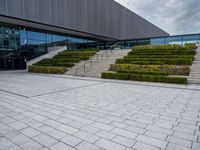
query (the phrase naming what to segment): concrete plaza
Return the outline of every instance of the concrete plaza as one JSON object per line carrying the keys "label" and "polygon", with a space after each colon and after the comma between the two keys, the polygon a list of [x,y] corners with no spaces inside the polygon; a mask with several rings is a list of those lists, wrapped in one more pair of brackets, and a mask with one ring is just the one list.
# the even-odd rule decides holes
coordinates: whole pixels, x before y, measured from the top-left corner
{"label": "concrete plaza", "polygon": [[200,86],[196,85],[176,85],[147,83],[105,80],[88,78],[76,78],[68,76],[39,75],[24,73],[0,73],[0,150],[97,150],[192,150],[200,150]]}

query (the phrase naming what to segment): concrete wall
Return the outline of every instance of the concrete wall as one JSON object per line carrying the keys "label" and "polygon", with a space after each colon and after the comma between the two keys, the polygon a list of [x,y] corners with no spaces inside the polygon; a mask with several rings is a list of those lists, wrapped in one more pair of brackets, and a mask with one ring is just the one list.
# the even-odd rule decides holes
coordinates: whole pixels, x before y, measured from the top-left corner
{"label": "concrete wall", "polygon": [[0,15],[8,16],[12,17],[45,24],[64,28],[69,29],[76,30],[96,35],[108,37],[115,39],[132,39],[153,37],[162,36],[167,36],[168,34],[162,30],[125,8],[119,4],[112,0],[0,0]]}

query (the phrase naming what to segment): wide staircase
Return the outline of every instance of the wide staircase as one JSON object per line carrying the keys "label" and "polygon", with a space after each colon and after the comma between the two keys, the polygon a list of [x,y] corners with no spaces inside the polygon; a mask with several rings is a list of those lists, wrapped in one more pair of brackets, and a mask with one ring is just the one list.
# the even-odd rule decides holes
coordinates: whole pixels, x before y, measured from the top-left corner
{"label": "wide staircase", "polygon": [[68,75],[78,76],[87,77],[101,77],[101,73],[106,71],[109,70],[110,66],[110,64],[114,64],[117,58],[122,58],[127,55],[129,51],[132,51],[129,49],[124,49],[122,50],[103,50],[99,51],[96,55],[92,56],[89,60],[85,61],[82,61],[72,68],[67,72],[65,73]]}
{"label": "wide staircase", "polygon": [[200,47],[198,47],[196,52],[197,52],[195,56],[195,61],[194,61],[192,66],[190,67],[191,71],[189,77],[188,78],[188,82],[191,83],[196,84],[200,84]]}

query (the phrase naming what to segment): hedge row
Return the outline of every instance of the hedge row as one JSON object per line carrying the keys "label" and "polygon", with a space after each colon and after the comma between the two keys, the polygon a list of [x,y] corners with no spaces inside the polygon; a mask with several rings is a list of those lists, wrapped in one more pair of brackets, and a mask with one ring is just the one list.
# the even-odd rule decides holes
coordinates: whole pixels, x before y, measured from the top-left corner
{"label": "hedge row", "polygon": [[52,58],[59,59],[66,59],[64,58],[68,59],[66,58],[72,58],[73,57],[74,59],[87,60],[91,57],[90,56],[69,56],[61,55],[57,55]]}
{"label": "hedge row", "polygon": [[70,50],[65,50],[68,51],[96,51],[97,52],[101,49],[95,48],[88,48],[86,49],[82,49],[76,50],[78,49]]}
{"label": "hedge row", "polygon": [[91,56],[97,53],[95,52],[97,51],[74,51],[76,50],[72,51],[67,51],[69,50],[58,53],[58,56],[73,56],[71,57],[78,56]]}
{"label": "hedge row", "polygon": [[116,62],[118,64],[122,64],[126,63],[133,64],[166,64],[181,65],[192,65],[192,59],[180,58],[126,58],[122,59],[117,59]]}
{"label": "hedge row", "polygon": [[157,72],[162,71],[166,72],[171,75],[189,75],[190,70],[189,66],[179,65],[181,66],[171,65],[146,65],[130,64],[112,64],[110,65],[110,69],[111,71],[124,70],[134,70],[148,72]]}
{"label": "hedge row", "polygon": [[123,60],[125,59],[118,60],[120,59],[116,60],[116,64],[134,64],[145,65],[149,65],[147,64],[152,65],[163,65],[166,63],[159,61],[134,61],[128,62]]}
{"label": "hedge row", "polygon": [[64,58],[49,58],[41,60],[40,63],[46,63],[59,62],[68,62],[75,63],[80,62],[80,59],[78,58],[66,58],[62,57]]}
{"label": "hedge row", "polygon": [[189,49],[196,49],[197,47],[195,43],[187,43],[183,46]]}
{"label": "hedge row", "polygon": [[170,75],[166,72],[162,71],[144,71],[130,70],[117,70],[118,73],[126,73],[131,74],[146,75],[155,75],[166,76]]}
{"label": "hedge row", "polygon": [[64,67],[51,67],[37,66],[28,66],[28,71],[30,72],[37,73],[41,73],[56,74],[63,74],[68,70]]}
{"label": "hedge row", "polygon": [[141,46],[137,46],[133,47],[132,51],[133,50],[143,50],[141,51],[146,50],[153,50],[151,49],[156,50],[192,50],[196,49],[196,44],[194,43],[192,44],[186,44],[183,46],[175,44],[163,45],[151,45]]}
{"label": "hedge row", "polygon": [[175,51],[169,50],[156,50],[152,49],[154,50],[146,50],[140,51],[136,50],[138,51],[133,51],[129,52],[129,55],[195,55],[196,53],[196,51],[190,50],[184,50],[186,51],[178,50],[173,50]]}
{"label": "hedge row", "polygon": [[187,82],[187,78],[179,77],[172,77],[166,76],[144,75],[131,74],[125,73],[113,73],[105,72],[103,73],[102,74],[102,78],[108,79],[112,79],[127,80],[141,81],[154,82],[158,82],[171,83],[182,84],[186,84]]}
{"label": "hedge row", "polygon": [[61,67],[72,67],[76,64],[65,62],[59,62],[53,61],[48,63],[44,63],[41,61],[35,64],[32,65],[37,66],[48,66]]}
{"label": "hedge row", "polygon": [[179,58],[190,59],[194,60],[194,56],[190,55],[130,55],[123,57],[126,58]]}

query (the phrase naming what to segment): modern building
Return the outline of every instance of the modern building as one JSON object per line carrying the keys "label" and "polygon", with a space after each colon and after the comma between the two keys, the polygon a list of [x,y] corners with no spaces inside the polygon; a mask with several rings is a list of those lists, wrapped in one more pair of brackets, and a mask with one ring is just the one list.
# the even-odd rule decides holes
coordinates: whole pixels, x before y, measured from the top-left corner
{"label": "modern building", "polygon": [[25,67],[25,61],[26,61],[47,53],[47,47],[61,46],[65,45],[70,49],[79,49],[91,47],[107,48],[114,43],[116,43],[125,48],[135,45],[148,44],[152,42],[157,43],[161,43],[162,39],[151,39],[155,37],[168,37],[169,34],[141,17],[133,12],[122,6],[113,0],[0,0],[0,69],[17,69]]}

